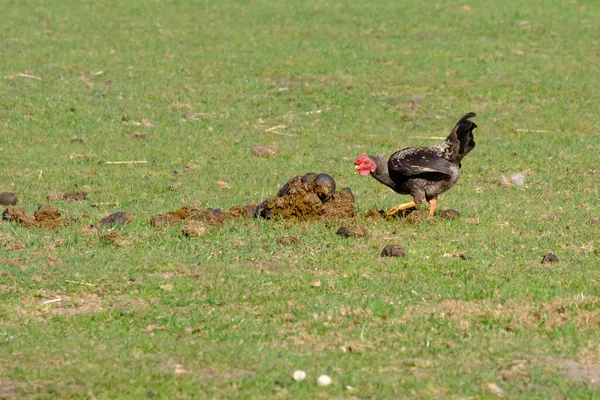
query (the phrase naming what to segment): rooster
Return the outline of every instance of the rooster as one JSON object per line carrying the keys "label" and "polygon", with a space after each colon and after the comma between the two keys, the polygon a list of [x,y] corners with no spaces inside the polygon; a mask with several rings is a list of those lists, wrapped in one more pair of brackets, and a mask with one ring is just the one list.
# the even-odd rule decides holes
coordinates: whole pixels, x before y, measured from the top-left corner
{"label": "rooster", "polygon": [[462,159],[475,147],[473,132],[477,125],[469,120],[477,115],[471,112],[461,118],[444,142],[438,145],[426,147],[410,147],[394,152],[387,161],[383,155],[371,156],[364,153],[359,156],[355,162],[355,168],[360,175],[370,175],[378,181],[400,194],[410,194],[414,201],[394,206],[385,215],[390,216],[399,212],[416,207],[427,200],[430,205],[429,216],[432,217],[434,213],[438,196],[455,185],[460,176]]}

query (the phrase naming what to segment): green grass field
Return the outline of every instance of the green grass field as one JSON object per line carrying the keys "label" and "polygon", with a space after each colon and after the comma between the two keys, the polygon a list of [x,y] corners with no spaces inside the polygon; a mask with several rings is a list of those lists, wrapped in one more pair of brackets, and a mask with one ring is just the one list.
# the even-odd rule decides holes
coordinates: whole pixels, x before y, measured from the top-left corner
{"label": "green grass field", "polygon": [[[450,1],[270,1],[9,1],[3,3],[0,36],[0,192],[12,191],[30,214],[42,203],[55,205],[74,223],[55,232],[0,222],[0,398],[162,398],[352,398],[361,399],[432,398],[597,398],[600,356],[600,236],[599,182],[600,5],[567,0],[454,3]],[[359,214],[411,200],[355,173],[352,163],[361,152],[390,154],[403,147],[435,144],[468,111],[477,112],[476,147],[463,162],[463,174],[457,186],[440,197],[439,208],[460,210],[461,218],[413,224],[368,220],[303,223],[246,219],[210,227],[203,238],[182,238],[179,226],[159,230],[147,223],[152,216],[188,204],[225,209],[271,197],[287,179],[311,171],[327,173],[354,191]],[[119,248],[82,233],[82,228],[119,209],[134,215],[135,222],[117,229],[124,238]],[[344,238],[334,234],[339,226],[352,223],[368,227],[368,238]],[[48,193],[86,190],[90,198],[82,202],[48,201]],[[380,258],[381,249],[392,242],[405,247],[406,258]],[[250,151],[255,144],[277,147],[276,156],[258,159]],[[502,186],[499,181],[520,172],[526,178],[524,186]],[[323,373],[333,378],[332,386],[317,387],[316,378]],[[305,382],[294,382],[290,375],[299,368],[309,375]],[[558,255],[558,263],[540,264],[547,251]],[[281,236],[298,236],[298,245],[279,244]],[[148,163],[129,165],[105,163],[135,160]],[[448,255],[465,253],[467,260]]]}

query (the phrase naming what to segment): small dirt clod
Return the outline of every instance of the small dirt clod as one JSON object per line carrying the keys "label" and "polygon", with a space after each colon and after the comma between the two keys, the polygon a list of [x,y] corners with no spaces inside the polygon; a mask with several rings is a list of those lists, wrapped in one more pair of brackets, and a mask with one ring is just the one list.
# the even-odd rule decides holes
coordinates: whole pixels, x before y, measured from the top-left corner
{"label": "small dirt clod", "polygon": [[65,193],[62,195],[62,199],[66,201],[72,202],[79,201],[83,201],[87,200],[88,196],[88,193],[84,191],[75,191],[71,192]]}
{"label": "small dirt clod", "polygon": [[258,145],[253,147],[252,146],[251,152],[255,157],[259,157],[266,158],[270,157],[274,155],[278,152],[276,148],[275,147]]}
{"label": "small dirt clod", "polygon": [[554,263],[559,261],[558,257],[553,253],[552,252],[548,252],[543,258],[541,263],[543,264],[548,263]]}
{"label": "small dirt clod", "polygon": [[405,253],[403,249],[403,248],[398,245],[394,244],[390,244],[386,246],[385,246],[381,253],[381,257],[405,257]]}
{"label": "small dirt clod", "polygon": [[359,226],[350,226],[346,227],[342,226],[337,230],[336,234],[341,236],[350,237],[363,237],[367,236],[369,232],[368,231],[365,227]]}
{"label": "small dirt clod", "polygon": [[14,193],[10,192],[4,192],[0,193],[0,205],[7,206],[12,206],[16,205],[18,200],[16,195]]}
{"label": "small dirt clod", "polygon": [[167,188],[168,190],[173,191],[179,190],[181,188],[182,184],[177,182],[178,183],[173,183],[168,185]]}
{"label": "small dirt clod", "polygon": [[439,211],[439,215],[441,218],[448,219],[456,219],[460,218],[460,213],[456,210],[449,209],[447,210],[441,210]]}

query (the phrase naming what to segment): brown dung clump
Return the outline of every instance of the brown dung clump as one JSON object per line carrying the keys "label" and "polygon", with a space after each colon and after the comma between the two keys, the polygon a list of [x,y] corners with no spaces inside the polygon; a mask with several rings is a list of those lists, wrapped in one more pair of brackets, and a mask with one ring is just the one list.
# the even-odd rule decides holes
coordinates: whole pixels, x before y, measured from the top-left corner
{"label": "brown dung clump", "polygon": [[33,217],[28,214],[25,208],[21,207],[10,207],[4,210],[2,214],[2,219],[8,221],[15,222],[27,228],[36,226],[48,230],[55,230],[59,227],[70,224],[70,222],[61,215],[57,207],[48,205],[40,205],[35,212]]}
{"label": "brown dung clump", "polygon": [[326,174],[307,173],[303,176],[297,176],[286,183],[279,191],[277,195],[266,200],[257,207],[255,216],[267,219],[281,218],[287,220],[318,220],[348,218],[355,217],[357,213],[352,193],[348,187],[336,192],[336,184],[334,179]]}
{"label": "brown dung clump", "polygon": [[54,230],[61,226],[68,225],[69,221],[62,217],[57,207],[50,205],[40,205],[34,214],[35,221],[35,225],[48,230]]}
{"label": "brown dung clump", "polygon": [[13,222],[15,222],[23,226],[28,228],[34,226],[35,222],[35,219],[29,215],[24,207],[9,207],[3,211],[2,216],[2,220]]}
{"label": "brown dung clump", "polygon": [[217,208],[208,208],[200,209],[193,205],[188,206],[184,206],[176,210],[165,213],[158,214],[152,217],[149,223],[156,227],[164,227],[181,223],[183,221],[198,221],[213,225],[222,223],[227,219],[249,218],[253,214],[256,207],[253,203],[246,206],[241,205],[235,206],[228,210],[224,211]]}

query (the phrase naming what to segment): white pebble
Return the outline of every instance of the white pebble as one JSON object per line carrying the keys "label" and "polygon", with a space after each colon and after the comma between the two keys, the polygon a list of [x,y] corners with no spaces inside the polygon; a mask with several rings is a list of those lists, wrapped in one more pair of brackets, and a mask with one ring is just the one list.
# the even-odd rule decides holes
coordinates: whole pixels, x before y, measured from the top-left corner
{"label": "white pebble", "polygon": [[305,374],[307,373],[301,370],[295,370],[292,376],[294,381],[298,381],[297,382],[305,380],[307,375]]}
{"label": "white pebble", "polygon": [[523,186],[525,183],[525,176],[521,173],[517,173],[513,175],[512,174],[511,179],[512,183],[516,186]]}
{"label": "white pebble", "polygon": [[318,377],[317,381],[317,385],[321,387],[323,387],[331,385],[332,381],[332,380],[329,376],[325,375],[322,375]]}

